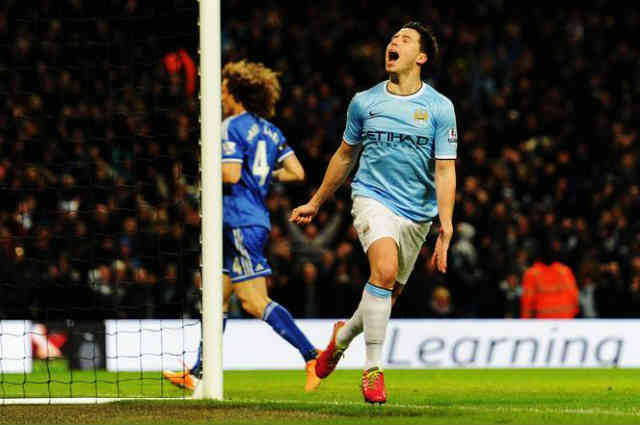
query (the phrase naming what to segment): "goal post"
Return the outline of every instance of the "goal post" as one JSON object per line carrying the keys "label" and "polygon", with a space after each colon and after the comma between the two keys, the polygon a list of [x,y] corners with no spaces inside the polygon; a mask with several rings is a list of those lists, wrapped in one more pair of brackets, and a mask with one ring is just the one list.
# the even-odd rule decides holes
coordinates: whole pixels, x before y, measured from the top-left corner
{"label": "goal post", "polygon": [[201,93],[200,97],[201,153],[201,200],[202,280],[202,293],[203,377],[200,385],[194,394],[194,398],[214,399],[222,400],[223,395],[222,346],[222,193],[221,170],[221,102],[221,47],[220,0],[199,0],[200,78]]}

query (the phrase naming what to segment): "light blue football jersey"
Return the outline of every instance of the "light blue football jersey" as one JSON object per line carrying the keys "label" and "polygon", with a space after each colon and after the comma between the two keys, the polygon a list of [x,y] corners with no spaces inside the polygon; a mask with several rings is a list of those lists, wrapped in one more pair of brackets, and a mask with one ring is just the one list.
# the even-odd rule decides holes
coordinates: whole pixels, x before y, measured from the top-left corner
{"label": "light blue football jersey", "polygon": [[272,123],[253,114],[246,112],[238,115],[229,117],[222,122],[222,163],[235,162],[242,163],[241,179],[234,185],[224,185],[223,194],[223,228],[234,228],[248,226],[260,226],[270,229],[270,222],[269,213],[265,203],[273,171],[276,165],[294,152],[286,143],[286,139],[280,130]]}
{"label": "light blue football jersey", "polygon": [[347,114],[347,121],[343,139],[350,145],[364,145],[358,170],[352,184],[352,197],[361,196],[375,199],[399,215],[417,222],[431,221],[438,213],[435,188],[435,159],[455,159],[457,154],[457,131],[454,107],[449,99],[424,82],[421,89],[413,95],[401,96],[390,93],[387,88],[388,81],[384,81],[365,91],[357,93],[350,103]]}

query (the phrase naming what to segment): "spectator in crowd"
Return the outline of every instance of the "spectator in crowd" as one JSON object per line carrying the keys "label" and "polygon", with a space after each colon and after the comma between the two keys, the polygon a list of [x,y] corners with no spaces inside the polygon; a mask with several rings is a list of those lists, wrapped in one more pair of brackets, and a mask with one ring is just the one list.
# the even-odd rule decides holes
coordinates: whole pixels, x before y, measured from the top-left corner
{"label": "spectator in crowd", "polygon": [[559,251],[553,247],[559,244],[558,240],[551,235],[549,229],[543,228],[539,229],[538,238],[539,242],[534,264],[525,271],[522,283],[521,318],[574,318],[578,313],[578,290],[573,272],[566,265],[553,259]]}
{"label": "spectator in crowd", "polygon": [[[475,247],[473,241],[476,231],[473,225],[465,222],[461,222],[456,225],[456,240],[452,245],[449,259],[451,275],[447,279],[457,296],[457,315],[460,317],[474,317],[477,315],[476,306],[476,300],[483,278],[481,269],[478,265],[478,255]],[[443,291],[440,291],[442,299]]]}
{"label": "spectator in crowd", "polygon": [[629,309],[631,298],[631,285],[624,281],[622,275],[622,271],[617,261],[609,261],[600,264],[599,269],[597,287],[595,293],[596,303],[596,308],[601,318],[612,318],[629,315],[630,311]]}
{"label": "spectator in crowd", "polygon": [[500,282],[500,289],[502,292],[504,300],[504,318],[512,319],[520,317],[520,307],[522,292],[522,288],[520,284],[520,280],[518,274],[514,273],[508,273],[505,278],[505,279]]}
{"label": "spectator in crowd", "polygon": [[191,97],[195,94],[197,74],[197,69],[195,63],[185,49],[181,48],[176,52],[171,52],[166,54],[163,59],[165,67],[171,79],[172,83],[175,83],[177,79],[173,77],[183,71],[185,75],[185,93]]}
{"label": "spectator in crowd", "polygon": [[579,287],[579,294],[580,316],[583,318],[597,318],[599,315],[596,305],[597,301],[596,296],[597,287],[596,283],[598,279],[598,265],[596,261],[592,260],[586,260],[581,266],[578,277]]}
{"label": "spectator in crowd", "polygon": [[326,215],[318,218],[318,224],[324,223],[324,226],[320,230],[315,222],[305,225],[303,229],[288,220],[289,214],[292,212],[287,208],[282,210],[284,214],[283,219],[287,226],[293,249],[296,254],[298,264],[303,268],[309,263],[316,265],[322,264],[324,254],[334,241],[337,234],[343,221],[344,215],[344,200],[337,200],[334,214],[329,219]]}
{"label": "spectator in crowd", "polygon": [[454,307],[451,303],[451,295],[449,291],[446,287],[442,286],[437,286],[433,291],[431,296],[431,300],[429,304],[430,311],[431,317],[436,318],[450,318],[454,317],[453,315]]}

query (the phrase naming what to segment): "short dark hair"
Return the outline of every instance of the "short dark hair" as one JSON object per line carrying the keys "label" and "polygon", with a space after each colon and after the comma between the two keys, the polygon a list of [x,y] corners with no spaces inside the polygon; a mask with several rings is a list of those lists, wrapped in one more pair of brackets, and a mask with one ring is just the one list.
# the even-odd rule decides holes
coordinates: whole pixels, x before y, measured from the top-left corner
{"label": "short dark hair", "polygon": [[417,31],[420,35],[420,51],[426,53],[429,63],[434,64],[438,58],[439,48],[437,40],[431,27],[422,25],[420,22],[412,21],[405,24],[402,28],[408,28]]}

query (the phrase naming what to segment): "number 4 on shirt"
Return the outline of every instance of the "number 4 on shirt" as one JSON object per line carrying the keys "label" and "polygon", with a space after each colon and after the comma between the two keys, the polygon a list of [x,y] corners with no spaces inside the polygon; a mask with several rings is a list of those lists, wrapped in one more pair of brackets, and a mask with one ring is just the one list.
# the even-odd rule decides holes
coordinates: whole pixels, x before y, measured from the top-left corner
{"label": "number 4 on shirt", "polygon": [[255,156],[252,167],[252,173],[260,178],[259,182],[260,186],[264,186],[268,175],[269,175],[270,169],[268,162],[266,144],[265,140],[259,140],[257,143]]}

